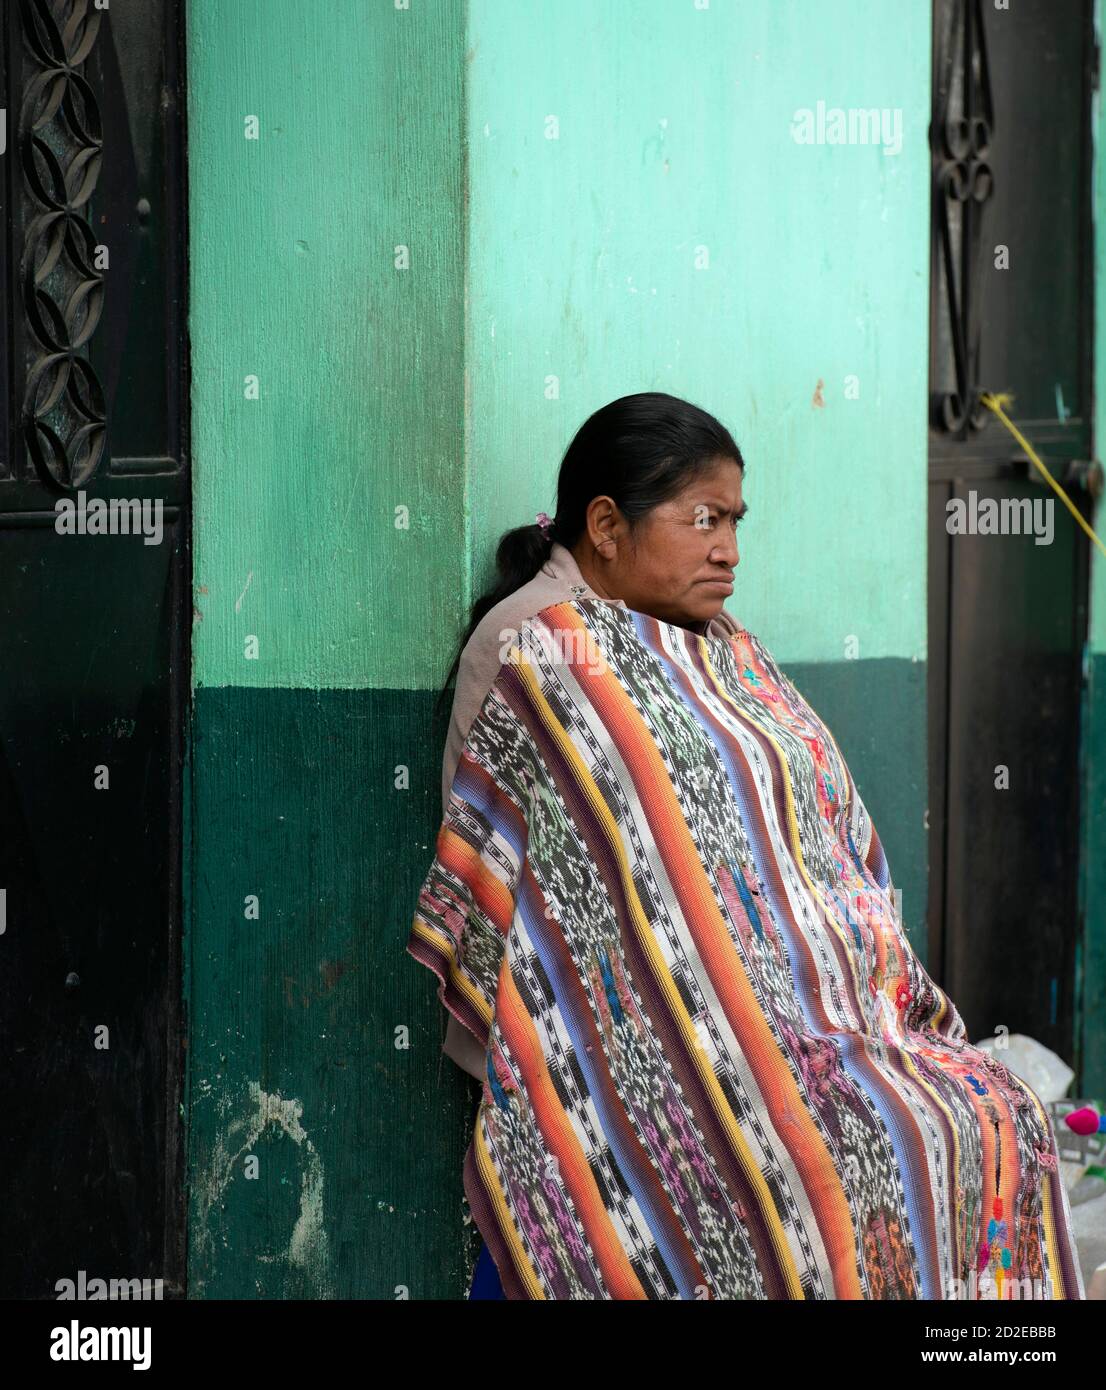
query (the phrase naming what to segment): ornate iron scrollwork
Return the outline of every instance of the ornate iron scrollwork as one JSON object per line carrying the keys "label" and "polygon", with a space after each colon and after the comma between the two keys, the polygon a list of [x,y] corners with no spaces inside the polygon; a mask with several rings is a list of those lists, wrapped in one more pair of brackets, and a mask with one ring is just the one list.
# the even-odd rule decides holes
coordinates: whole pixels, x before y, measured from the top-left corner
{"label": "ornate iron scrollwork", "polygon": [[100,468],[106,444],[106,416],[103,390],[86,352],[101,317],[105,277],[96,266],[95,237],[87,215],[102,163],[101,116],[93,89],[80,71],[95,44],[102,14],[89,0],[21,0],[22,25],[29,72],[23,87],[19,128],[19,141],[29,221],[24,230],[21,270],[22,299],[28,335],[22,421],[24,441],[41,481],[72,491],[84,486]]}
{"label": "ornate iron scrollwork", "polygon": [[935,199],[956,390],[939,391],[934,402],[934,425],[961,438],[983,426],[990,413],[980,402],[981,385],[979,379],[981,313],[980,257],[982,242],[983,207],[993,191],[993,174],[988,158],[993,133],[994,115],[981,0],[962,0],[956,8],[944,52],[939,55],[939,110],[931,128]]}

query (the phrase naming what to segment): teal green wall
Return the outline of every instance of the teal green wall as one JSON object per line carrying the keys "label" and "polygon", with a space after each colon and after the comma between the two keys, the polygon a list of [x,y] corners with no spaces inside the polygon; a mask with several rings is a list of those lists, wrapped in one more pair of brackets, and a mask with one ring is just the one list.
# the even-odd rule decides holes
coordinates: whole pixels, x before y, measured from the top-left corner
{"label": "teal green wall", "polygon": [[[928,0],[899,3],[891,26],[882,0],[779,4],[647,0],[628,24],[624,0],[470,0],[467,113],[471,224],[467,319],[473,524],[477,561],[483,563],[501,531],[552,502],[559,458],[578,424],[604,402],[637,390],[664,390],[696,400],[728,423],[747,458],[749,507],[736,592],[728,605],[783,661],[841,661],[854,635],[861,659],[925,660],[930,37]],[[790,134],[795,110],[831,105],[902,108],[903,150],[898,156],[870,147],[798,145]],[[845,399],[845,377],[859,378],[859,399]],[[695,269],[697,248],[708,248],[710,269]],[[550,115],[559,122],[559,139],[545,138]],[[556,378],[558,399],[546,399],[548,377]]]}
{"label": "teal green wall", "polygon": [[[1106,412],[1106,108],[1100,86],[1094,93],[1093,128],[1094,144],[1093,167],[1093,186],[1095,315],[1094,362],[1094,404],[1096,431],[1095,456],[1101,458],[1103,453],[1102,421]],[[1091,546],[1092,576],[1090,617],[1090,650],[1096,654],[1106,654],[1106,559],[1097,548]],[[1106,40],[1106,15],[1102,0],[1095,0],[1094,8],[1097,43],[1101,46]],[[1100,515],[1095,522],[1095,530],[1106,545],[1102,519]]]}
{"label": "teal green wall", "polygon": [[[901,3],[890,27],[881,0],[763,5],[624,0],[411,0],[411,7],[332,0],[324,15],[293,0],[190,0],[188,46],[196,588],[187,952],[190,1289],[193,1296],[460,1296],[467,1282],[472,1233],[465,1225],[459,1171],[473,1116],[468,1085],[439,1051],[444,1023],[431,976],[402,951],[438,824],[441,730],[429,713],[465,608],[501,531],[550,506],[560,454],[587,413],[618,394],[656,388],[691,397],[726,421],[747,455],[749,512],[732,611],[762,637],[831,726],[884,839],[913,940],[924,956],[926,447],[929,3]],[[792,115],[817,104],[902,108],[904,150],[795,145]],[[394,268],[395,246],[410,246],[411,270]],[[244,917],[246,895],[260,896],[260,920]],[[260,140],[242,138],[247,116],[259,118]],[[258,375],[260,400],[244,399],[247,375]]]}
{"label": "teal green wall", "polygon": [[[198,686],[425,689],[437,679],[443,650],[456,632],[459,577],[466,568],[461,530],[464,500],[463,440],[462,7],[453,0],[414,0],[409,11],[353,0],[306,6],[298,0],[189,0],[189,52],[192,341],[195,460],[195,681]],[[247,635],[259,637],[258,660],[243,657]],[[409,247],[410,269],[395,269],[396,247]],[[249,375],[259,378],[260,399],[244,398]],[[243,138],[249,116],[260,122],[257,141]],[[407,530],[395,524],[400,507],[410,514]]]}

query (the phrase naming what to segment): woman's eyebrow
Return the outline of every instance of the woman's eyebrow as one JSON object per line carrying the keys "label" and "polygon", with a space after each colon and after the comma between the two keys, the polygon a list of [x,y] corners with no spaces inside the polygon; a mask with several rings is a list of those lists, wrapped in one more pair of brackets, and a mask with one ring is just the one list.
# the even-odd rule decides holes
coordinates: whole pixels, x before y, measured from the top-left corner
{"label": "woman's eyebrow", "polygon": [[737,520],[743,519],[750,509],[748,503],[743,501],[741,508],[735,513],[716,500],[706,500],[695,504],[696,511],[702,506],[726,516],[734,515]]}
{"label": "woman's eyebrow", "polygon": [[[707,499],[703,502],[698,504],[707,506],[726,515],[730,515],[732,511],[715,499]],[[735,514],[739,519],[745,516],[749,509],[748,503],[743,501],[741,508]]]}

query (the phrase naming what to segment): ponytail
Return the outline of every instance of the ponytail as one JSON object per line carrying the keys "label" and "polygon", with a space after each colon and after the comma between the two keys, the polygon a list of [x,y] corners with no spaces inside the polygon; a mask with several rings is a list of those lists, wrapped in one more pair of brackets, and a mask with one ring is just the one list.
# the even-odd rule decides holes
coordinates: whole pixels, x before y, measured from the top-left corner
{"label": "ponytail", "polygon": [[549,524],[547,517],[545,524],[537,522],[509,530],[502,537],[496,550],[496,578],[493,586],[475,602],[448,675],[435,703],[433,713],[437,717],[458,670],[463,649],[483,617],[497,604],[533,579],[549,558],[556,535],[556,522]]}

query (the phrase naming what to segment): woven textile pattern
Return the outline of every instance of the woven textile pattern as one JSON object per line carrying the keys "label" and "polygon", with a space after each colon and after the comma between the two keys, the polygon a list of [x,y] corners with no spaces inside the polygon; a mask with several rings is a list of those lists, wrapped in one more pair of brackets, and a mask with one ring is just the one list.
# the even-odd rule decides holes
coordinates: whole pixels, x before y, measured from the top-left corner
{"label": "woven textile pattern", "polygon": [[1083,1298],[1051,1121],[1035,1093],[991,1055],[970,1046],[957,1008],[928,975],[906,937],[881,843],[831,734],[752,633],[712,639],[594,598],[552,605],[524,624],[465,743],[406,949],[439,977],[439,998],[486,1047],[482,1102],[463,1170],[466,1195],[510,1299],[811,1299]]}

